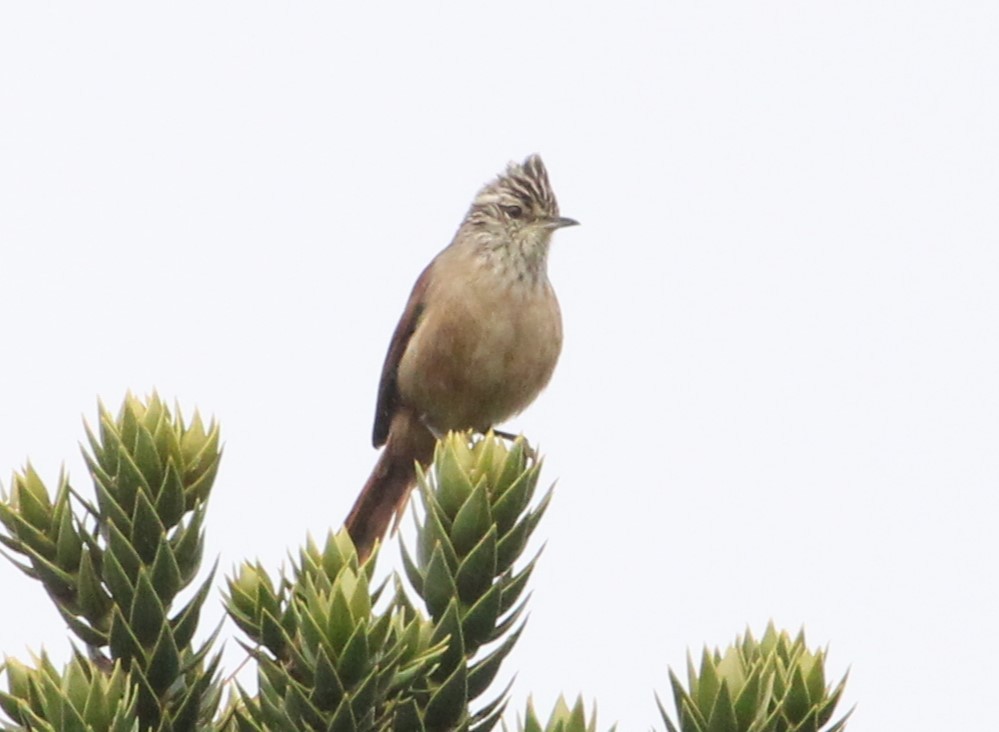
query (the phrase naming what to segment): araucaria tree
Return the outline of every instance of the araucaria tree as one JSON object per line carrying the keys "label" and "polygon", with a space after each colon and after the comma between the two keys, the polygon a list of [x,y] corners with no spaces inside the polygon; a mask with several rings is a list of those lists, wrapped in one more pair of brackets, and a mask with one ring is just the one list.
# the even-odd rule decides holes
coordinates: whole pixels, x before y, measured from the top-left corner
{"label": "araucaria tree", "polygon": [[[245,561],[226,581],[225,606],[252,664],[242,683],[226,679],[221,671],[217,627],[201,644],[194,641],[201,611],[216,574],[214,566],[201,579],[206,511],[221,455],[219,426],[196,415],[189,422],[155,395],[145,400],[128,395],[116,416],[102,407],[84,451],[94,493],[85,497],[61,474],[52,492],[30,465],[15,474],[0,502],[0,538],[8,558],[45,588],[75,640],[72,660],[60,669],[43,653],[28,664],[9,658],[0,665],[6,689],[0,691],[0,729],[84,732],[313,730],[383,732],[504,729],[509,685],[496,687],[502,664],[524,629],[526,589],[539,556],[524,556],[552,492],[537,493],[541,462],[522,438],[510,441],[491,435],[452,434],[438,442],[432,466],[419,476],[416,545],[402,548],[404,575],[376,576],[377,552],[361,563],[346,531],[331,531],[321,543],[308,538],[288,570],[275,572],[256,562]],[[725,652],[705,650],[698,669],[689,661],[686,686],[670,671],[676,722],[660,702],[661,719],[669,732],[839,732],[847,718],[831,721],[846,679],[831,687],[825,683],[824,652],[808,650],[802,633],[794,639],[770,626],[759,641],[748,632]],[[514,729],[535,732],[596,732],[597,724],[579,699],[572,707],[560,698],[544,723],[530,704],[511,724]]]}

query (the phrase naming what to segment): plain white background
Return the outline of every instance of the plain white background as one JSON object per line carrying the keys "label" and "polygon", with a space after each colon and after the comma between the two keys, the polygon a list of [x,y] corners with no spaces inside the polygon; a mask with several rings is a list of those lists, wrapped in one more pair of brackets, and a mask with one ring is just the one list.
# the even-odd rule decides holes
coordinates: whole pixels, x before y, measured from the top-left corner
{"label": "plain white background", "polygon": [[[724,645],[748,626],[760,634],[769,618],[792,631],[804,624],[811,646],[830,646],[830,677],[851,671],[844,708],[858,702],[851,731],[981,729],[993,718],[999,648],[996,520],[999,477],[999,132],[999,6],[990,2],[514,2],[367,5],[342,9],[319,3],[21,4],[0,9],[0,467],[13,471],[29,458],[53,487],[62,461],[81,490],[88,484],[76,446],[99,398],[116,408],[126,390],[159,394],[222,420],[226,448],[210,511],[207,554],[227,572],[245,557],[275,568],[305,537],[338,526],[375,459],[369,438],[378,374],[392,328],[419,269],[448,241],[478,187],[515,158],[542,152],[564,212],[583,225],[557,234],[549,267],[565,316],[566,348],[550,389],[508,429],[522,430],[547,453],[544,479],[559,486],[538,538],[548,544],[535,576],[530,623],[503,676],[517,672],[513,710],[530,694],[547,710],[560,691],[598,701],[602,728],[660,729],[652,692],[668,695],[667,666],[682,670],[687,649]],[[36,584],[1,562],[0,650],[22,658],[42,644],[61,659],[69,647],[57,616]],[[222,617],[217,597],[210,599],[205,625]]]}

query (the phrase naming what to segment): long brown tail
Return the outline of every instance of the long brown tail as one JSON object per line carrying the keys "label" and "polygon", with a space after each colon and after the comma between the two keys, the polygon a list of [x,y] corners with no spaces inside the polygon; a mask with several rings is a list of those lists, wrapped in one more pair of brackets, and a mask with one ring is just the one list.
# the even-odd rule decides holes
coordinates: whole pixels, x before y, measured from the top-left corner
{"label": "long brown tail", "polygon": [[435,442],[433,434],[408,409],[401,409],[392,419],[386,445],[345,522],[345,526],[355,545],[362,562],[369,556],[376,542],[384,536],[394,515],[405,507],[410,492],[415,484],[415,461],[425,465],[432,459]]}

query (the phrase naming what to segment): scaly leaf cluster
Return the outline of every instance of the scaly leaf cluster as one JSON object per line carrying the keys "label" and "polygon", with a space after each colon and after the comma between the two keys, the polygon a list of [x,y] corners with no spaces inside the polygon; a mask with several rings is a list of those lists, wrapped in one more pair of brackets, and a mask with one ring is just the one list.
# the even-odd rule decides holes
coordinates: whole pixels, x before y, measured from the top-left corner
{"label": "scaly leaf cluster", "polygon": [[419,474],[419,490],[425,516],[417,525],[415,559],[404,547],[403,558],[407,578],[434,622],[434,641],[447,641],[447,648],[420,698],[426,730],[464,729],[489,730],[497,723],[506,703],[506,690],[471,714],[468,707],[488,689],[523,629],[523,593],[538,556],[518,568],[517,563],[550,500],[550,490],[535,507],[531,508],[541,466],[522,437],[508,443],[490,434],[474,437],[466,433],[454,433],[439,441],[431,471]]}
{"label": "scaly leaf cluster", "polygon": [[[10,693],[0,691],[0,706],[10,718],[19,720],[30,729],[42,732],[90,731],[131,732],[137,729],[135,688],[119,663],[114,663],[110,670],[101,670],[83,656],[76,656],[63,672],[59,672],[43,652],[33,668],[12,659],[6,660],[0,667],[7,674]],[[3,729],[20,729],[14,726]]]}
{"label": "scaly leaf cluster", "polygon": [[670,673],[678,723],[674,725],[660,702],[660,712],[669,732],[830,732],[840,732],[845,726],[849,713],[826,728],[845,687],[846,676],[833,688],[826,685],[824,668],[825,650],[808,650],[803,630],[792,640],[786,631],[778,632],[771,621],[760,641],[748,631],[723,653],[704,649],[698,671],[688,657],[688,686],[686,690],[672,669]]}
{"label": "scaly leaf cluster", "polygon": [[260,565],[245,563],[228,583],[227,611],[254,644],[245,646],[257,663],[258,694],[254,695],[241,689],[241,703],[234,712],[239,730],[330,730],[359,731],[418,729],[408,725],[413,712],[412,689],[415,681],[430,674],[444,647],[433,642],[431,623],[418,615],[397,595],[384,613],[372,612],[385,586],[373,590],[370,585],[373,557],[361,567],[347,532],[329,535],[322,550],[310,538],[289,575],[275,584]]}
{"label": "scaly leaf cluster", "polygon": [[[212,578],[211,574],[179,609],[173,607],[178,594],[194,580],[202,560],[205,505],[220,462],[219,427],[213,422],[206,427],[197,414],[188,425],[178,411],[175,416],[156,394],[144,401],[128,394],[116,418],[100,405],[97,434],[87,427],[89,450],[83,453],[96,490],[96,502],[88,501],[75,492],[63,475],[53,499],[32,466],[13,477],[11,495],[0,502],[1,542],[26,561],[13,561],[26,573],[42,582],[71,631],[87,645],[94,663],[107,669],[117,662],[137,689],[136,709],[144,728],[189,729],[213,715],[220,695],[215,673],[219,657],[206,659],[211,640],[195,651],[192,640]],[[71,664],[65,671],[67,680],[80,677]]]}
{"label": "scaly leaf cluster", "polygon": [[[559,697],[546,723],[542,724],[534,708],[533,701],[529,698],[524,721],[518,720],[517,732],[597,732],[597,722],[595,709],[592,717],[588,718],[582,698],[578,697],[571,709],[563,697]],[[616,727],[611,727],[610,732],[615,732]],[[507,730],[505,723],[502,727]]]}

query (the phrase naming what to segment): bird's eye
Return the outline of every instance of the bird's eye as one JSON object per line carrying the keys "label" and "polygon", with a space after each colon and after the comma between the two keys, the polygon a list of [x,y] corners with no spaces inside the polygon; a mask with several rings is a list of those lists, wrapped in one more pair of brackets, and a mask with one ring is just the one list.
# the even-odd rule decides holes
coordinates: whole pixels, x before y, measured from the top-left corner
{"label": "bird's eye", "polygon": [[521,218],[523,214],[523,210],[520,206],[514,205],[510,205],[508,206],[504,206],[503,208],[505,212],[510,218],[517,219]]}

